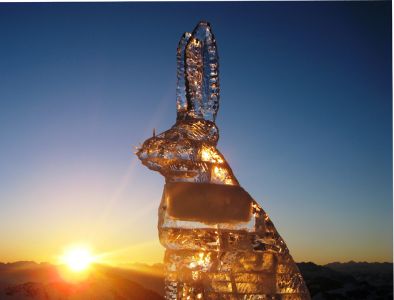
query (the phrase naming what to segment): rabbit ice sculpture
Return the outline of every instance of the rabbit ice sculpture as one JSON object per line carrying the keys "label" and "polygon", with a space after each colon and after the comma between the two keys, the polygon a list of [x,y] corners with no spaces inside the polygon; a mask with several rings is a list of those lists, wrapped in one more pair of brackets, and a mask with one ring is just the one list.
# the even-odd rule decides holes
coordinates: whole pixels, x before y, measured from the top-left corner
{"label": "rabbit ice sculpture", "polygon": [[158,135],[147,139],[137,151],[137,155],[145,166],[164,175],[166,182],[160,206],[158,226],[160,241],[166,249],[164,261],[165,265],[165,299],[310,299],[309,293],[297,266],[293,260],[286,245],[268,216],[261,207],[239,184],[226,160],[216,147],[219,138],[219,134],[215,119],[219,106],[219,82],[217,46],[208,22],[200,22],[191,34],[186,32],[180,40],[177,50],[177,119],[172,128]]}

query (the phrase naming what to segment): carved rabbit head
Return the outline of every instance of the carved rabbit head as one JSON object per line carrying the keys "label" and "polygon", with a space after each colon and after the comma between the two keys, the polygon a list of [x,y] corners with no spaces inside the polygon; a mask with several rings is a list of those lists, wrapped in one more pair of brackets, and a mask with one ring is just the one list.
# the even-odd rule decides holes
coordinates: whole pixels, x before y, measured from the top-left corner
{"label": "carved rabbit head", "polygon": [[218,129],[215,124],[215,120],[219,107],[219,69],[217,49],[215,39],[211,31],[209,23],[201,21],[196,27],[192,33],[185,33],[181,38],[177,50],[177,91],[176,95],[177,113],[177,119],[175,125],[170,129],[146,140],[136,153],[144,165],[151,169],[160,172],[169,181],[209,182],[234,185],[238,183],[223,156],[216,148],[219,137]]}

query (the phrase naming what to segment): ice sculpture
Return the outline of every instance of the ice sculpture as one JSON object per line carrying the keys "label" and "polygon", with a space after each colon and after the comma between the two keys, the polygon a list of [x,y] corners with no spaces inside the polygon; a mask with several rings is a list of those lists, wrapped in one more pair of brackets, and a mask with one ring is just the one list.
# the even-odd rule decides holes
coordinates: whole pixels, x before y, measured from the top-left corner
{"label": "ice sculpture", "polygon": [[219,135],[215,120],[219,105],[218,57],[215,39],[208,22],[200,22],[191,34],[186,32],[180,40],[177,51],[177,119],[172,128],[145,141],[136,153],[145,166],[162,174],[166,181],[160,206],[158,227],[160,240],[165,249],[165,299],[311,299],[302,277],[285,244],[268,216],[261,207],[239,184],[226,160],[216,147]]}

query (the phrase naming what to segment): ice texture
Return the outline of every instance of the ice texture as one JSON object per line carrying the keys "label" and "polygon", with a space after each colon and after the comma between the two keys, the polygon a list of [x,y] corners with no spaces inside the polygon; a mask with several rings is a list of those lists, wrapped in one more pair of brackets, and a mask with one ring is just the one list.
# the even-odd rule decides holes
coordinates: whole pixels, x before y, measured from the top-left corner
{"label": "ice texture", "polygon": [[176,123],[169,130],[147,139],[137,151],[137,155],[145,166],[163,175],[166,181],[160,206],[158,226],[160,242],[166,249],[164,261],[165,265],[165,299],[276,299],[301,300],[311,298],[297,266],[294,262],[284,241],[278,233],[269,217],[259,204],[240,186],[229,165],[216,147],[219,137],[219,133],[215,120],[219,105],[219,87],[218,58],[216,42],[208,22],[200,22],[192,33],[186,33],[182,36],[177,49],[177,88],[176,93],[177,115]]}
{"label": "ice texture", "polygon": [[188,118],[202,118],[214,122],[219,106],[219,90],[218,57],[215,39],[207,22],[201,22],[194,30],[192,34],[186,32],[181,38],[177,50],[177,119],[182,120]]}

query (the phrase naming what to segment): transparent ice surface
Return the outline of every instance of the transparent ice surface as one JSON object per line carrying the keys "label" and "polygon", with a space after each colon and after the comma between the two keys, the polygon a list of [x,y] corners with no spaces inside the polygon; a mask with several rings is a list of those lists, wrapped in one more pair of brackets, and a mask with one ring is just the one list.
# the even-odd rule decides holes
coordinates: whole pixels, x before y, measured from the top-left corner
{"label": "transparent ice surface", "polygon": [[262,207],[241,187],[224,157],[216,147],[219,137],[219,131],[214,121],[219,107],[219,83],[217,46],[208,22],[200,22],[191,34],[187,32],[182,36],[177,49],[177,121],[170,129],[145,141],[136,153],[145,166],[163,175],[166,181],[160,206],[158,227],[160,241],[166,249],[164,262],[166,271],[165,286],[165,299],[310,299],[309,293],[298,269],[292,258],[286,245]]}

